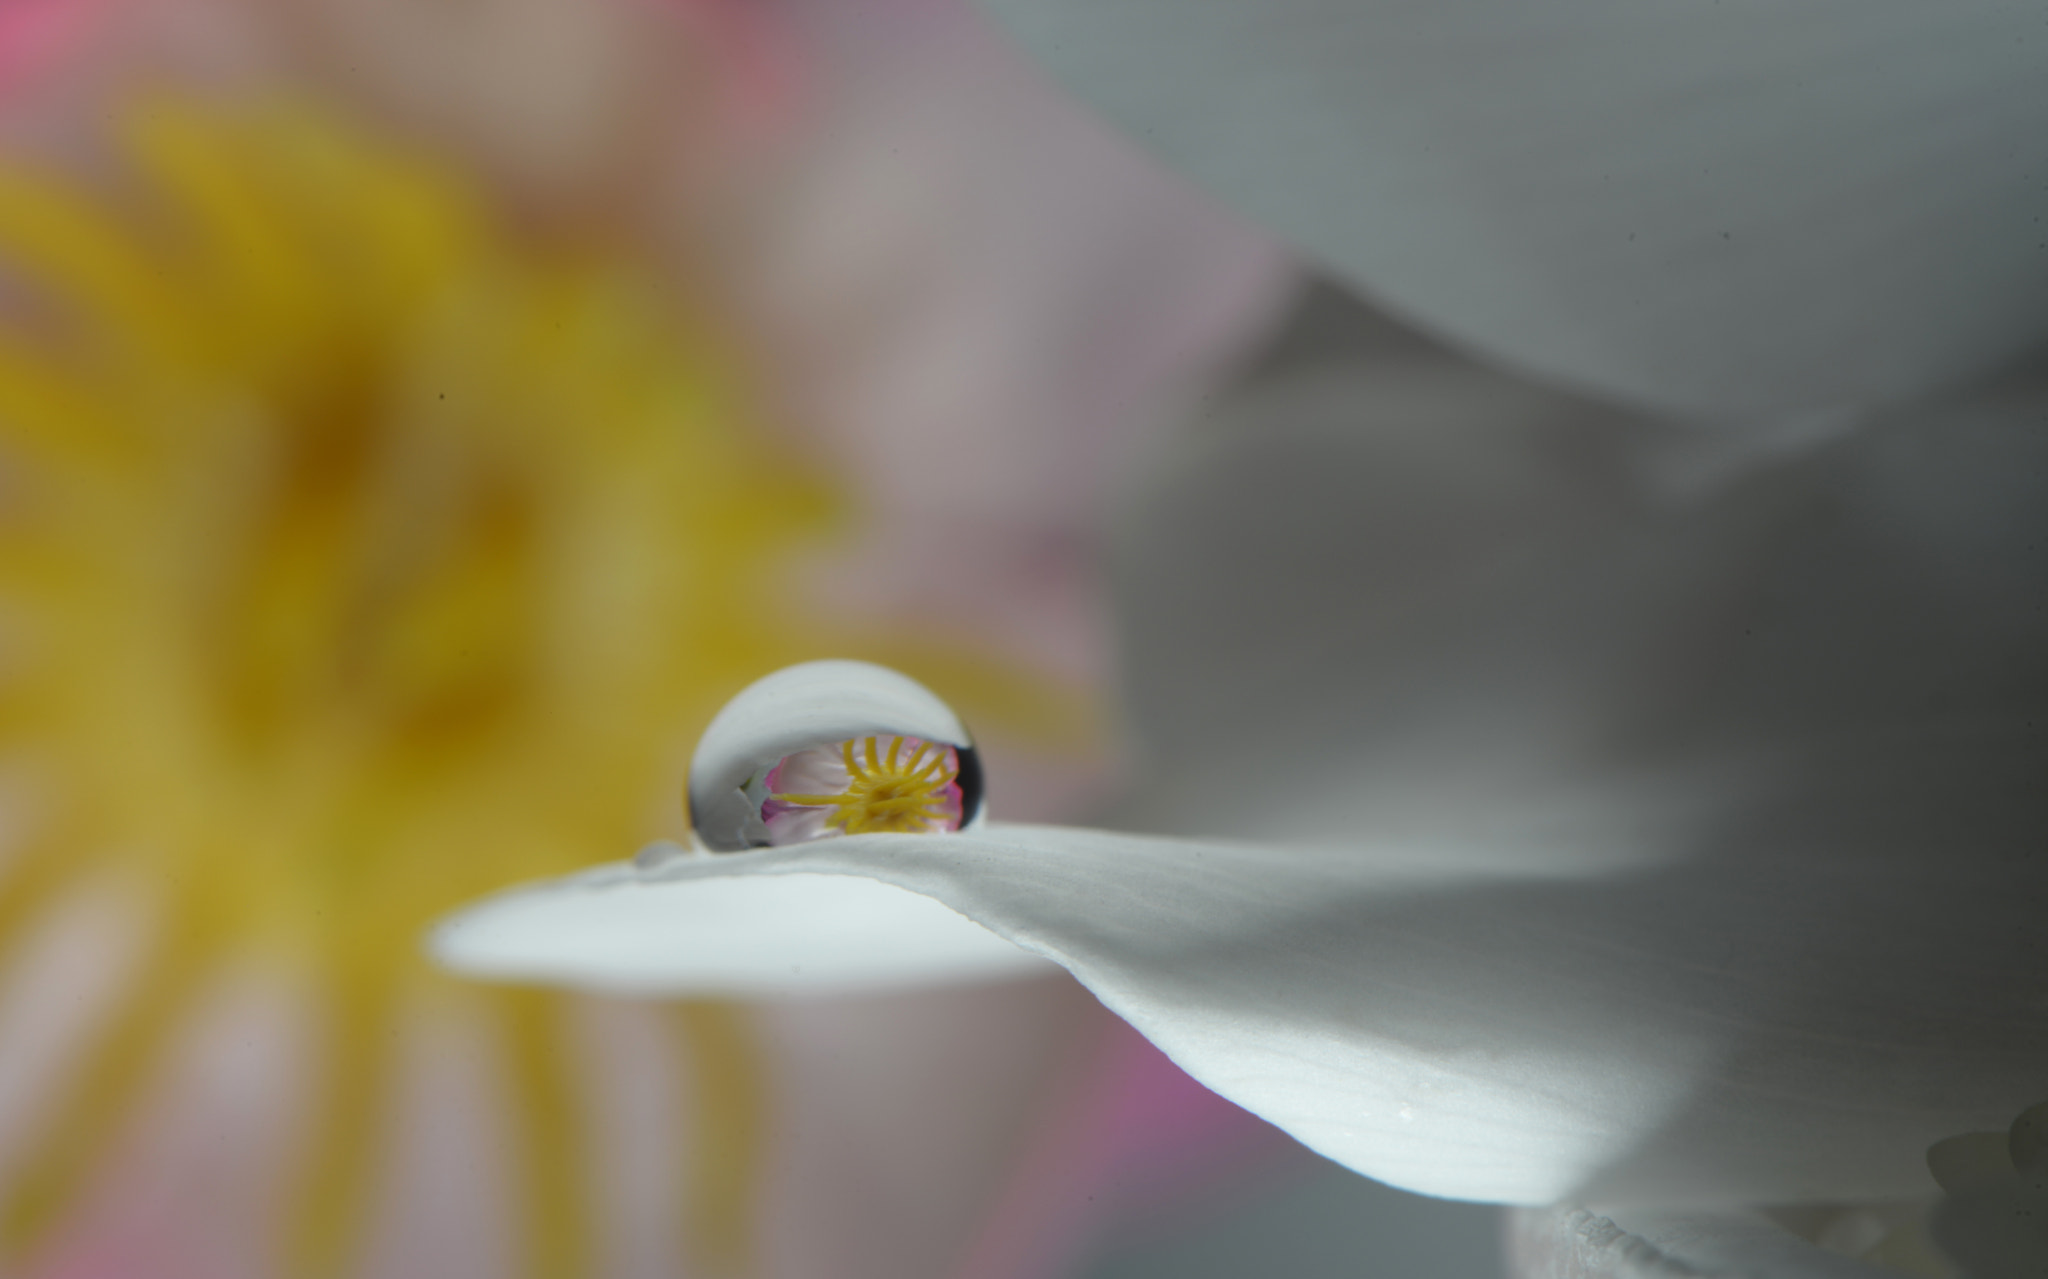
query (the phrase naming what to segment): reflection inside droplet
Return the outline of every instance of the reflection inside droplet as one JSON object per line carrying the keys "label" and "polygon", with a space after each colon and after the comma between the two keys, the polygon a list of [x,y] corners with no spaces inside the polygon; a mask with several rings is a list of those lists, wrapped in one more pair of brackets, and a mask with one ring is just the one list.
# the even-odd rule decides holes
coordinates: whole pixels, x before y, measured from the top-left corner
{"label": "reflection inside droplet", "polygon": [[982,811],[983,769],[963,725],[944,702],[908,677],[865,662],[813,662],[774,673],[742,691],[709,726],[692,763],[688,801],[699,846],[714,853],[792,844],[840,835],[946,833],[975,825]]}
{"label": "reflection inside droplet", "polygon": [[913,737],[873,735],[800,751],[784,757],[763,779],[766,796],[759,810],[771,844],[784,845],[836,834],[945,832],[960,829],[970,812],[962,782],[961,756],[971,751]]}

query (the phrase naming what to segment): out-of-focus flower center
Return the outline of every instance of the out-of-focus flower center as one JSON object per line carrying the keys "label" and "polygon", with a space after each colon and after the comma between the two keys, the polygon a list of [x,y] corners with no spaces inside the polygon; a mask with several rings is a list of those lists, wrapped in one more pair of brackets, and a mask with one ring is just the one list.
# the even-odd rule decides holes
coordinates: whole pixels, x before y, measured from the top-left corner
{"label": "out-of-focus flower center", "polygon": [[[5,634],[0,740],[50,791],[47,816],[0,882],[0,945],[86,874],[116,866],[157,893],[162,940],[105,1032],[0,1201],[0,1224],[19,1248],[62,1218],[221,964],[284,955],[325,991],[337,1021],[300,1230],[302,1255],[335,1257],[353,1223],[387,1091],[390,1010],[426,976],[414,940],[437,913],[504,882],[565,871],[640,841],[691,742],[723,698],[761,668],[808,655],[778,592],[784,557],[827,526],[825,492],[755,427],[721,342],[643,287],[648,270],[594,248],[542,250],[500,232],[451,176],[299,110],[227,111],[156,101],[128,115],[127,144],[146,199],[121,205],[20,165],[0,166],[0,267],[17,282],[18,322],[0,334],[0,584]],[[533,995],[467,995],[504,1023],[527,1141],[534,1264],[564,1274],[586,1268],[577,1187],[548,1181],[579,1158],[559,1068],[559,1013]],[[745,1150],[706,1157],[743,1180]],[[699,1061],[700,1071],[751,1086],[732,1067]],[[744,1230],[742,1204],[720,1209]]]}
{"label": "out-of-focus flower center", "polygon": [[[956,830],[961,826],[963,809],[958,752],[950,746],[899,736],[883,739],[871,736],[789,756],[768,775],[769,804],[764,806],[763,821],[777,834],[778,819],[793,810],[810,810],[825,827],[842,834],[913,833]],[[785,786],[806,788],[810,794],[783,790]]]}

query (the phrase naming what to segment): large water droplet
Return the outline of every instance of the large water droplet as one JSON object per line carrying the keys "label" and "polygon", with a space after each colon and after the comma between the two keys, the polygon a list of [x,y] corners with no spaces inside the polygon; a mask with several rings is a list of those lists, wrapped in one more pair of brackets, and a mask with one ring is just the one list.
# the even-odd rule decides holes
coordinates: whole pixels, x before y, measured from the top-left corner
{"label": "large water droplet", "polygon": [[783,669],[747,687],[724,707],[705,732],[692,761],[688,791],[692,824],[701,847],[713,852],[729,852],[847,834],[944,832],[970,827],[982,817],[983,777],[971,738],[953,711],[932,692],[902,674],[862,661],[819,661]]}

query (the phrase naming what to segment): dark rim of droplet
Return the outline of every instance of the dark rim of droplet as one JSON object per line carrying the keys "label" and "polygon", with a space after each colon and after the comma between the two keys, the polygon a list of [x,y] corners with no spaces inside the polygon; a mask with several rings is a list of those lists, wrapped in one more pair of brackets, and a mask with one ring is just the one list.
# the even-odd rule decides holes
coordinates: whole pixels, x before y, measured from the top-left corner
{"label": "dark rim of droplet", "polygon": [[971,745],[959,745],[952,748],[956,751],[957,771],[955,780],[961,791],[961,811],[960,826],[964,828],[973,822],[980,814],[984,793],[984,772],[976,749]]}

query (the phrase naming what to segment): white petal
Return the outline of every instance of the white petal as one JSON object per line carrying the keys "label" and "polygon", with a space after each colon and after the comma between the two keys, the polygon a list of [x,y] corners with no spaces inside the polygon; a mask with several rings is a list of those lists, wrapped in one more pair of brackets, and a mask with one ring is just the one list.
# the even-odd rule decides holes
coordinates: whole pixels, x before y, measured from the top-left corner
{"label": "white petal", "polygon": [[[1922,1128],[1926,1141],[1881,1136],[1920,1072],[1968,1071],[1920,1055],[1951,1029],[2011,1084],[2021,1061],[2048,1062],[2048,970],[2018,901],[2048,902],[2048,803],[2038,783],[2048,768],[2048,613],[2048,441],[2038,427],[2048,399],[2040,380],[1886,423],[1677,505],[1630,494],[1627,436],[1559,399],[1494,397],[1395,367],[1280,381],[1231,416],[1150,502],[1121,578],[1136,723],[1151,773],[1127,820],[1156,829],[1405,839],[1442,847],[1517,847],[1530,859],[1664,863],[1499,923],[1560,942],[1575,933],[1617,1020],[1635,1019],[1647,1045],[1691,1020],[1711,1045],[1685,1110],[1640,1155],[1663,1163],[1631,1187],[1604,1173],[1601,1193],[1792,1200],[1821,1193],[1841,1175],[1893,1194],[1925,1191],[1924,1146],[1973,1125]],[[1876,1159],[1862,1175],[1834,1160],[1861,1147]],[[1528,991],[1533,1004],[1562,1010],[1563,987]],[[1737,1195],[1736,1161],[1759,1177],[1754,1194]]]}
{"label": "white petal", "polygon": [[1582,1209],[1530,1210],[1514,1214],[1508,1231],[1512,1273],[1518,1279],[1698,1279],[1702,1276],[1739,1276],[1743,1279],[1896,1279],[1899,1272],[1825,1251],[1758,1216],[1747,1214],[1628,1214],[1619,1222]]}
{"label": "white petal", "polygon": [[982,0],[1055,74],[1169,161],[1403,313],[1520,366],[1683,411],[1726,417],[1777,417],[1892,399],[1983,370],[2048,336],[2048,170],[2041,141],[2048,119],[2042,16],[2034,5],[1873,0],[1559,1],[1534,12],[1512,0]]}
{"label": "white petal", "polygon": [[[870,877],[921,893],[1062,964],[1197,1078],[1354,1169],[1423,1193],[1518,1202],[1785,1202],[1924,1194],[1926,1147],[1954,1133],[2000,1127],[2038,1098],[2048,1039],[2039,904],[2048,899],[2044,573],[2042,390],[2025,386],[1924,420],[1892,422],[1678,508],[1610,499],[1578,515],[1554,494],[1602,493],[1599,424],[1529,420],[1529,453],[1477,473],[1455,459],[1496,428],[1477,394],[1453,437],[1432,414],[1381,417],[1370,431],[1306,432],[1276,418],[1182,493],[1190,521],[1133,574],[1166,597],[1134,600],[1133,670],[1173,675],[1135,707],[1155,773],[1145,812],[1201,828],[1341,839],[1351,851],[1320,853],[1012,826],[956,836],[860,837],[753,854],[655,860],[647,884],[548,889],[488,905],[441,934],[442,956],[474,972],[682,984],[737,963],[764,986],[781,961],[807,970],[902,940],[892,924],[814,936],[800,909],[822,873]],[[736,924],[700,954],[676,911],[753,882],[772,924],[771,884],[792,885],[786,936]],[[1505,502],[1532,515],[1461,543],[1401,535]],[[1361,545],[1448,549],[1427,582],[1387,576]],[[1516,528],[1542,531],[1525,557],[1508,554]],[[1233,517],[1209,542],[1196,535],[1222,509]],[[1297,480],[1264,485],[1254,463]]]}
{"label": "white petal", "polygon": [[[1332,1157],[1380,1179],[1427,1193],[1532,1204],[1590,1192],[1611,1198],[1873,1196],[1923,1188],[1922,1150],[1942,1134],[1992,1125],[2036,1092],[2048,1032],[2032,1014],[2040,987],[1987,980],[2036,954],[2028,902],[2048,897],[2048,873],[1957,883],[1937,861],[1803,861],[1775,855],[1601,881],[1541,868],[1515,873],[1482,852],[1462,865],[1393,848],[1339,853],[1194,843],[1057,828],[992,825],[982,835],[860,836],[745,854],[676,858],[636,877],[622,868],[498,898],[444,924],[434,944],[442,961],[471,974],[657,988],[802,989],[835,963],[846,979],[909,977],[911,930],[936,923],[848,892],[840,914],[820,916],[831,875],[863,876],[926,894],[1065,966],[1198,1079]],[[1856,954],[1862,925],[1909,931]],[[1845,946],[1853,953],[1837,968],[1815,961]],[[958,964],[935,943],[920,959]]]}
{"label": "white petal", "polygon": [[[777,878],[721,877],[754,866],[755,855],[677,853],[650,872],[620,865],[490,899],[442,924],[431,943],[436,959],[460,973],[497,978],[530,979],[640,995],[694,993],[741,997],[839,992],[1039,974],[1054,971],[1050,964],[932,900],[884,883],[825,874]],[[653,873],[685,876],[675,880],[653,880]]]}

